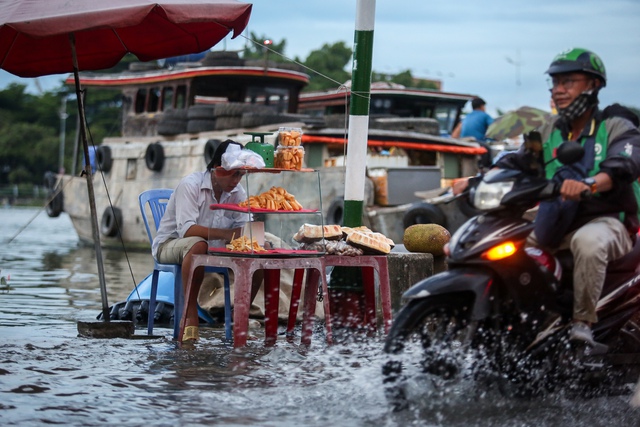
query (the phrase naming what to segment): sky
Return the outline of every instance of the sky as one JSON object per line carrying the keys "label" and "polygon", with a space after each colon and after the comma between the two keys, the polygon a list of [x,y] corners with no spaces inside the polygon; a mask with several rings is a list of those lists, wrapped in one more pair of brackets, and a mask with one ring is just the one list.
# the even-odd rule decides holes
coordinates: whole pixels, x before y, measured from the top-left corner
{"label": "sky", "polygon": [[[443,91],[480,95],[487,103],[487,111],[492,115],[526,105],[549,110],[549,97],[546,70],[555,55],[569,48],[580,47],[595,51],[602,59],[607,70],[608,84],[599,94],[602,106],[617,102],[640,109],[640,0],[378,0],[376,4],[373,50],[373,71],[395,74],[409,69],[415,77],[441,80]],[[353,0],[255,0],[248,27],[242,35],[233,40],[227,38],[213,49],[243,49],[250,32],[276,41],[286,40],[285,55],[290,58],[306,58],[311,51],[321,49],[323,45],[343,41],[351,48],[353,44],[357,1]],[[27,84],[30,91],[38,92],[35,79],[20,79],[0,70],[0,89],[13,81]],[[45,91],[57,87],[66,75],[40,77],[37,82]]]}

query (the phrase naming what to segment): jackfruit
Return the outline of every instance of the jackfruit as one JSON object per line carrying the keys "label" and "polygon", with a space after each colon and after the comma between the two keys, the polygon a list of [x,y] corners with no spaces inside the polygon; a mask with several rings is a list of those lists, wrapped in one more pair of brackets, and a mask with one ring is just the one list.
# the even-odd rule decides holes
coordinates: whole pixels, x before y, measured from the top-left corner
{"label": "jackfruit", "polygon": [[403,243],[406,249],[411,252],[431,253],[435,256],[440,256],[444,254],[444,245],[449,242],[451,235],[447,229],[437,224],[415,224],[408,227],[404,232]]}

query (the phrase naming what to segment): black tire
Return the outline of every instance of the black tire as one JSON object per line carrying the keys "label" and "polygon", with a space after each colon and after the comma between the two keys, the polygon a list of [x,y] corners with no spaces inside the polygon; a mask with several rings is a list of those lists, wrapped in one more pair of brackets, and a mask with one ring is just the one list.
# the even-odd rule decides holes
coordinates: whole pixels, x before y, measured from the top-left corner
{"label": "black tire", "polygon": [[48,202],[45,207],[45,210],[48,216],[53,218],[58,217],[64,208],[63,198],[63,194],[61,190],[57,185],[57,177],[55,173],[51,172],[46,172],[44,176],[44,184],[47,191],[47,200]]}
{"label": "black tire", "polygon": [[148,168],[153,171],[161,171],[163,167],[165,159],[164,150],[160,143],[154,143],[148,145],[145,155],[145,161]]}
{"label": "black tire", "polygon": [[196,133],[210,131],[215,130],[217,119],[190,119],[187,124],[187,133]]}
{"label": "black tire", "polygon": [[243,103],[227,103],[223,104],[216,104],[214,110],[214,117],[241,117],[244,113],[267,114],[274,114],[275,112],[273,107],[259,104]]}
{"label": "black tire", "polygon": [[176,109],[172,108],[169,108],[165,110],[164,109],[161,121],[168,121],[185,122],[188,120],[189,112],[188,110],[181,108]]}
{"label": "black tire", "polygon": [[223,116],[221,117],[217,117],[215,121],[215,130],[219,130],[234,129],[241,127],[241,116]]}
{"label": "black tire", "polygon": [[337,197],[333,199],[326,214],[325,223],[330,224],[343,225],[344,215],[344,197]]}
{"label": "black tire", "polygon": [[217,148],[222,142],[221,140],[211,139],[210,139],[206,142],[204,150],[204,156],[206,164],[208,165],[211,161]]}
{"label": "black tire", "polygon": [[101,171],[105,173],[109,172],[111,169],[113,164],[113,160],[110,146],[100,145],[96,151],[96,163]]}
{"label": "black tire", "polygon": [[187,131],[187,122],[183,120],[163,119],[157,126],[157,131],[159,135],[167,136],[171,136],[186,133]]}
{"label": "black tire", "polygon": [[413,397],[408,395],[407,380],[415,380],[429,374],[436,376],[445,381],[458,378],[465,368],[464,362],[470,360],[469,355],[475,353],[473,342],[476,332],[469,320],[472,299],[461,295],[444,295],[410,301],[397,315],[386,339],[384,350],[390,357],[384,365],[382,371],[386,397],[395,410],[405,409]]}
{"label": "black tire", "polygon": [[403,216],[403,224],[405,229],[412,225],[419,224],[429,224],[431,223],[440,225],[446,228],[446,217],[440,208],[432,204],[425,202],[419,202],[412,205]]}
{"label": "black tire", "polygon": [[214,110],[214,117],[238,117],[242,115],[246,110],[248,104],[241,103],[237,103],[229,102],[231,103],[220,104],[216,104]]}
{"label": "black tire", "polygon": [[197,119],[210,120],[214,120],[214,105],[194,105],[188,108],[187,118],[190,120]]}
{"label": "black tire", "polygon": [[114,237],[118,235],[121,228],[123,224],[123,219],[122,212],[119,208],[115,207],[107,207],[103,213],[101,220],[100,230],[102,234],[108,237]]}

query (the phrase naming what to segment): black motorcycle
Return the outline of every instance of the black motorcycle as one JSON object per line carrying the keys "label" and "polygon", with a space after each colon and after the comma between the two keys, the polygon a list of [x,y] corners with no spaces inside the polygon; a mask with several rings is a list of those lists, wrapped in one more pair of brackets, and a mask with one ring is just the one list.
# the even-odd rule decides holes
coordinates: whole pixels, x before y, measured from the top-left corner
{"label": "black motorcycle", "polygon": [[[528,395],[552,390],[560,384],[575,383],[576,379],[591,384],[612,379],[612,366],[629,366],[640,363],[640,327],[635,323],[640,315],[640,242],[635,245],[631,253],[609,264],[603,292],[597,307],[598,321],[593,327],[596,346],[577,348],[568,342],[568,333],[572,312],[572,261],[570,251],[553,254],[524,244],[534,225],[524,214],[540,201],[556,197],[560,186],[540,176],[516,170],[495,169],[471,181],[465,195],[482,213],[470,219],[454,233],[449,243],[447,270],[417,283],[403,295],[406,304],[395,317],[384,348],[390,359],[383,365],[383,375],[387,397],[397,410],[406,404],[407,385],[417,377],[429,376],[444,381],[466,378],[474,380],[492,378],[502,391]],[[558,149],[557,156],[562,163],[569,164],[580,160],[584,153],[580,144],[567,142]]]}

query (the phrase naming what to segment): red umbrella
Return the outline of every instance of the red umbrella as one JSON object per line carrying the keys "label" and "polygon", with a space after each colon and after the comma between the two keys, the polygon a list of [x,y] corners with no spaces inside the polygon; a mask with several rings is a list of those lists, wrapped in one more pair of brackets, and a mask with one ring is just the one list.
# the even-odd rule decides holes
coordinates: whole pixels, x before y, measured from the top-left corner
{"label": "red umbrella", "polygon": [[51,74],[74,72],[84,153],[88,192],[102,297],[103,317],[108,323],[109,317],[103,266],[86,132],[84,110],[77,71],[106,69],[116,65],[126,53],[133,53],[141,62],[205,51],[217,43],[232,31],[234,37],[240,34],[248,23],[252,5],[231,0],[174,0],[160,1],[138,0],[0,0],[0,68],[21,77],[34,77]]}
{"label": "red umbrella", "polygon": [[96,70],[109,68],[117,64],[126,53],[133,53],[140,61],[145,61],[205,51],[217,43],[232,31],[234,37],[241,33],[248,23],[252,5],[231,0],[176,0],[160,1],[138,0],[46,0],[2,0],[0,4],[0,68],[21,77],[34,77],[50,74],[73,72],[73,57],[69,35],[74,34],[79,71]]}

